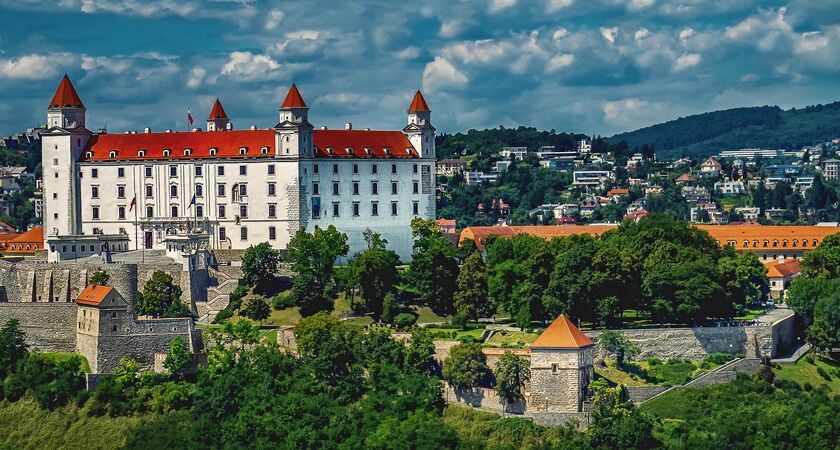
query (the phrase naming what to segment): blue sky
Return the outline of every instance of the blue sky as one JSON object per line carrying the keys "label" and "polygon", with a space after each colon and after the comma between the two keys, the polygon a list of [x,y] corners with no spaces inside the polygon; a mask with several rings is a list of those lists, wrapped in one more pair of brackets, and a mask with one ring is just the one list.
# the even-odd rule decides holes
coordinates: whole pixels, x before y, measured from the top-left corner
{"label": "blue sky", "polygon": [[340,127],[349,120],[358,128],[398,129],[404,125],[404,112],[415,89],[422,89],[433,111],[433,122],[440,131],[516,125],[607,135],[691,114],[732,107],[772,104],[789,107],[840,100],[840,0],[749,1],[745,0],[428,0],[420,2],[367,1],[133,0],[0,0],[0,135],[44,122],[44,110],[62,74],[68,72],[88,109],[88,128],[107,126],[109,130],[184,128],[187,107],[201,124],[217,95],[237,128],[273,126],[277,120],[277,108],[291,82],[296,82],[309,105],[312,124]]}

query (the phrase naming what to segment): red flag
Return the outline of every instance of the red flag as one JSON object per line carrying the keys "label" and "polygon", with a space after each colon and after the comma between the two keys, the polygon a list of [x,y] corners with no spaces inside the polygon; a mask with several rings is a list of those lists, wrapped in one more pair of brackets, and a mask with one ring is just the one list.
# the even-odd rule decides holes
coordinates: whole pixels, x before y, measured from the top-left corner
{"label": "red flag", "polygon": [[133,210],[133,209],[136,205],[136,195],[132,200],[130,204],[130,208],[129,211]]}
{"label": "red flag", "polygon": [[188,110],[188,115],[187,117],[188,123],[191,127],[192,126],[194,122],[194,120],[189,109]]}

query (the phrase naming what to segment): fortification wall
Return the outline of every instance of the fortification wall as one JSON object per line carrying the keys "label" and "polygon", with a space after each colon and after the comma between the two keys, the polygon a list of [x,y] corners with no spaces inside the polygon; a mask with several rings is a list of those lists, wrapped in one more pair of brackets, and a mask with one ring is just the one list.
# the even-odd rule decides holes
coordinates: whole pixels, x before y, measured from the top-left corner
{"label": "fortification wall", "polygon": [[51,352],[74,352],[76,343],[76,303],[0,303],[0,324],[4,324],[11,319],[16,319],[20,321],[21,328],[26,334],[26,341],[30,348]]}
{"label": "fortification wall", "polygon": [[[706,327],[684,328],[628,329],[620,330],[632,343],[639,347],[640,352],[636,359],[642,360],[651,357],[663,359],[677,358],[695,360],[703,359],[711,353],[746,353],[747,349],[748,335],[762,335],[771,333],[770,327],[758,326],[754,327]],[[601,358],[613,356],[599,348],[597,341],[603,330],[597,330],[584,332],[596,343],[596,355]]]}
{"label": "fortification wall", "polygon": [[[484,387],[479,387],[471,389],[456,389],[444,382],[444,398],[447,403],[452,403],[499,412],[503,412],[503,404],[495,389]],[[508,404],[504,412],[508,414],[516,414],[520,415],[524,414],[527,408],[526,400],[513,402]]]}
{"label": "fortification wall", "polygon": [[185,339],[190,350],[194,349],[192,320],[187,318],[171,319],[154,319],[136,320],[127,315],[117,323],[117,331],[102,330],[98,340],[98,349],[94,370],[94,362],[90,362],[92,371],[103,373],[113,372],[118,365],[120,358],[128,358],[136,360],[142,369],[153,370],[155,361],[155,353],[164,353],[168,351],[169,344],[174,338],[179,336]]}

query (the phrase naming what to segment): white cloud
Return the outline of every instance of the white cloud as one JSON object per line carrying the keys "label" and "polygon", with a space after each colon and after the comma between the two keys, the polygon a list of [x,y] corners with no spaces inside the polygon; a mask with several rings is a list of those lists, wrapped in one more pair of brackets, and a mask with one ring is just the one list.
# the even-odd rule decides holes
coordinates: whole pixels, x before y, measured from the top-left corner
{"label": "white cloud", "polygon": [[281,67],[279,63],[267,55],[254,54],[246,51],[234,51],[229,56],[228,62],[222,67],[221,74],[245,80],[275,78],[279,75],[278,70]]}
{"label": "white cloud", "polygon": [[115,74],[120,74],[125,72],[133,66],[132,61],[124,58],[104,57],[100,56],[96,57],[84,55],[81,59],[81,68],[89,72],[94,71],[100,71],[109,72]]}
{"label": "white cloud", "polygon": [[420,56],[420,48],[413,46],[409,46],[400,51],[396,53],[396,56],[401,59],[414,59]]}
{"label": "white cloud", "polygon": [[825,48],[829,45],[829,40],[823,33],[815,31],[816,32],[810,32],[802,33],[797,40],[796,45],[796,52],[800,53],[805,52],[813,52]]}
{"label": "white cloud", "polygon": [[618,27],[603,27],[599,29],[601,34],[602,38],[611,44],[614,44],[615,42],[618,31]]}
{"label": "white cloud", "polygon": [[207,74],[207,70],[199,66],[191,68],[187,82],[187,88],[195,89],[201,86]]}
{"label": "white cloud", "polygon": [[634,34],[634,38],[636,41],[640,41],[650,35],[650,31],[646,28],[641,28]]}
{"label": "white cloud", "polygon": [[744,83],[749,83],[754,82],[759,80],[760,78],[758,75],[750,73],[751,74],[746,74],[740,77],[740,81]]}
{"label": "white cloud", "polygon": [[679,72],[689,68],[697,65],[701,62],[702,58],[700,54],[694,53],[687,53],[678,57],[674,62],[672,68],[673,72]]}
{"label": "white cloud", "polygon": [[491,0],[489,7],[490,12],[499,12],[512,7],[517,4],[518,0]]}
{"label": "white cloud", "polygon": [[547,71],[553,72],[572,65],[575,60],[575,55],[571,54],[560,54],[550,59],[547,64]]}
{"label": "white cloud", "polygon": [[635,11],[645,9],[650,7],[654,4],[656,0],[630,0],[628,5],[628,9]]}
{"label": "white cloud", "polygon": [[199,10],[199,5],[195,3],[186,1],[163,0],[157,1],[122,0],[81,0],[81,11],[85,13],[93,13],[102,12],[118,14],[137,15],[147,17],[164,14],[173,14],[181,16],[188,16]]}
{"label": "white cloud", "polygon": [[567,29],[563,28],[559,28],[552,34],[552,38],[556,41],[558,41],[564,38],[569,35],[569,33]]}
{"label": "white cloud", "polygon": [[27,79],[31,80],[55,78],[62,70],[67,68],[75,59],[72,55],[65,53],[49,55],[32,54],[19,57],[15,59],[0,59],[0,77],[14,79]]}
{"label": "white cloud", "polygon": [[574,4],[574,0],[548,0],[546,7],[547,12],[551,13],[559,11],[567,8]]}
{"label": "white cloud", "polygon": [[423,72],[423,79],[422,84],[425,91],[433,92],[450,88],[459,88],[465,86],[468,81],[467,76],[456,68],[451,62],[444,58],[436,56],[434,60],[426,65]]}
{"label": "white cloud", "polygon": [[264,26],[265,29],[270,31],[277,29],[286,17],[284,11],[277,9],[269,11],[266,15],[266,20]]}
{"label": "white cloud", "polygon": [[663,118],[669,117],[669,108],[664,103],[658,102],[651,102],[636,98],[627,98],[622,100],[612,101],[606,101],[602,102],[603,119],[606,122],[622,129],[634,129],[663,120]]}
{"label": "white cloud", "polygon": [[679,38],[682,42],[688,39],[696,34],[695,30],[690,27],[685,27],[687,28],[682,29],[679,34]]}
{"label": "white cloud", "polygon": [[440,29],[438,35],[443,38],[451,38],[455,37],[463,26],[462,22],[459,20],[448,20],[441,23]]}

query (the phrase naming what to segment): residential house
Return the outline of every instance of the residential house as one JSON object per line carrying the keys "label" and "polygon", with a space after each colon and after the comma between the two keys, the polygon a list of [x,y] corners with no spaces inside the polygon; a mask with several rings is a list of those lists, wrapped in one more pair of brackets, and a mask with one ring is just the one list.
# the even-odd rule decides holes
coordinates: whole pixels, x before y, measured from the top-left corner
{"label": "residential house", "polygon": [[456,233],[456,219],[448,219],[442,218],[436,220],[437,225],[438,225],[442,232],[446,234],[451,233]]}
{"label": "residential house", "polygon": [[645,196],[655,195],[659,195],[663,192],[663,188],[660,186],[648,186],[644,188],[644,192]]}
{"label": "residential house", "polygon": [[512,164],[513,163],[509,160],[501,160],[495,162],[495,171],[499,173],[503,172],[508,170]]}
{"label": "residential house", "polygon": [[463,160],[459,159],[443,159],[437,163],[436,170],[436,174],[439,175],[451,176],[458,173],[462,173],[466,170],[467,166],[467,162]]}
{"label": "residential house", "polygon": [[830,159],[823,162],[823,176],[829,180],[833,180],[840,179],[840,159]]}
{"label": "residential house", "polygon": [[782,208],[769,208],[765,210],[765,219],[772,221],[779,221],[783,220],[784,216],[788,209]]}
{"label": "residential house", "polygon": [[482,171],[468,171],[464,173],[465,177],[465,181],[467,185],[476,185],[480,184],[485,181],[490,183],[494,183],[498,178],[499,173],[486,173]]}
{"label": "residential house", "polygon": [[756,207],[735,207],[734,212],[742,216],[745,221],[753,221],[757,220],[760,214],[760,208]]}
{"label": "residential house", "polygon": [[701,186],[696,187],[694,186],[684,186],[681,190],[681,194],[687,202],[694,203],[708,203],[711,198],[710,194],[706,188]]}
{"label": "residential house", "polygon": [[721,163],[714,158],[710,157],[700,164],[700,171],[702,175],[714,177],[718,176],[720,172],[722,167]]}
{"label": "residential house", "polygon": [[638,210],[635,210],[631,212],[630,212],[624,216],[624,220],[628,220],[636,222],[640,221],[641,219],[645,217],[649,214],[646,210],[642,209]]}
{"label": "residential house", "polygon": [[643,210],[645,207],[645,203],[644,199],[638,199],[629,204],[626,210],[627,214],[629,214],[636,211]]}
{"label": "residential house", "polygon": [[33,256],[37,250],[44,248],[44,236],[43,227],[33,227],[33,228],[8,241],[4,252],[4,256]]}
{"label": "residential house", "polygon": [[629,189],[625,188],[615,188],[608,191],[606,196],[612,201],[617,203],[622,197],[629,197]]}
{"label": "residential house", "polygon": [[697,181],[697,178],[692,175],[688,173],[685,173],[676,178],[675,183],[679,185],[683,185],[690,184]]}
{"label": "residential house", "polygon": [[601,205],[598,198],[594,197],[588,197],[579,203],[579,212],[582,217],[590,217],[593,213],[601,208]]}
{"label": "residential house", "polygon": [[574,170],[575,166],[574,160],[566,159],[554,158],[552,159],[544,159],[540,160],[540,165],[544,168],[557,171],[567,171]]}
{"label": "residential house", "polygon": [[727,180],[715,182],[714,187],[715,191],[725,195],[737,195],[745,193],[746,189],[744,185],[741,181],[736,181]]}
{"label": "residential house", "polygon": [[786,291],[791,282],[799,276],[800,272],[800,260],[795,258],[785,259],[780,259],[769,262],[765,264],[766,271],[770,286],[771,293],[778,293],[784,299]]}
{"label": "residential house", "polygon": [[580,208],[578,204],[562,204],[554,207],[554,216],[556,217],[567,216],[571,216],[580,212]]}
{"label": "residential house", "polygon": [[586,187],[603,188],[607,182],[612,178],[612,173],[608,171],[586,170],[581,171],[573,171],[573,185]]}
{"label": "residential house", "polygon": [[528,152],[527,147],[503,147],[499,154],[502,158],[506,158],[510,159],[512,155],[516,160],[523,160],[527,153]]}
{"label": "residential house", "polygon": [[724,216],[723,212],[718,209],[716,204],[710,202],[708,203],[698,203],[694,206],[690,208],[690,220],[694,223],[698,223],[721,224],[726,223],[726,216]]}

